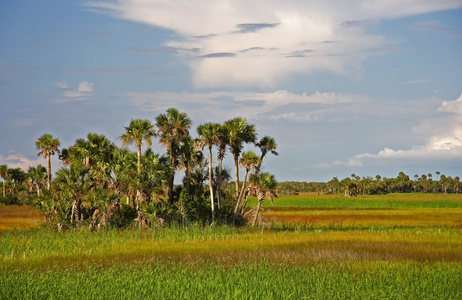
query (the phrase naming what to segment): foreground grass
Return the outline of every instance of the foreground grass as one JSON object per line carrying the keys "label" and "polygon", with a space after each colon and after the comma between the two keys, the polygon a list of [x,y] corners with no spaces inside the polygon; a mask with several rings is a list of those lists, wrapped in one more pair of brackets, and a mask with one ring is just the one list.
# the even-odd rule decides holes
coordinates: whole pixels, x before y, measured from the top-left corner
{"label": "foreground grass", "polygon": [[[308,197],[288,197],[275,200],[275,206],[265,206],[263,213],[264,217],[289,218],[282,222],[274,222],[258,228],[239,228],[223,226],[205,227],[194,225],[148,229],[106,230],[91,232],[85,228],[59,232],[45,228],[22,230],[11,230],[0,232],[0,299],[136,299],[147,298],[168,299],[401,299],[460,299],[462,295],[462,241],[460,197],[440,198],[423,197],[419,203],[418,196],[389,195],[376,198],[358,197],[357,207],[347,207],[338,196]],[[329,201],[336,198],[337,206],[315,206],[320,201]],[[294,221],[296,217],[303,221]]]}
{"label": "foreground grass", "polygon": [[0,275],[0,298],[5,299],[187,299],[410,299],[460,299],[462,292],[461,282],[462,272],[460,266],[449,264],[423,265],[412,263],[370,263],[366,264],[350,263],[337,263],[327,261],[300,266],[271,264],[267,262],[244,265],[225,266],[208,263],[197,265],[168,265],[155,262],[131,265],[114,265],[107,268],[89,267],[83,270],[77,269],[52,269],[39,273],[32,271],[22,271],[18,270]]}

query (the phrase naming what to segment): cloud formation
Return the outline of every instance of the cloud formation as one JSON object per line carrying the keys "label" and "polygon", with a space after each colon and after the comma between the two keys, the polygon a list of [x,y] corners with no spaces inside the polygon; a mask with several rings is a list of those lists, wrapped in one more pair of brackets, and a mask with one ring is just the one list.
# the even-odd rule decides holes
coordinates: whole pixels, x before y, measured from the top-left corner
{"label": "cloud formation", "polygon": [[458,158],[462,163],[462,94],[457,100],[449,101],[443,101],[437,112],[441,113],[438,118],[424,121],[422,128],[432,127],[433,130],[423,145],[416,145],[409,149],[399,150],[391,149],[387,147],[375,154],[365,153],[354,156],[344,161],[335,161],[330,164],[323,163],[318,166],[323,167],[343,166],[350,167],[379,166],[391,164],[408,163],[414,161],[420,164],[426,163],[430,161],[457,161]]}
{"label": "cloud formation", "polygon": [[[169,41],[164,45],[165,49],[173,49],[184,58],[193,72],[193,82],[199,87],[272,86],[280,80],[292,74],[325,71],[343,74],[348,70],[358,68],[364,60],[373,55],[396,50],[394,45],[381,36],[367,33],[367,27],[379,20],[425,13],[453,8],[462,7],[462,3],[457,0],[443,0],[439,1],[427,0],[359,0],[347,1],[325,0],[312,1],[294,0],[282,1],[270,0],[250,3],[246,0],[222,1],[199,0],[193,2],[186,0],[170,1],[150,0],[117,0],[112,1],[87,1],[86,6],[91,10],[118,18],[165,28],[176,33],[176,38]],[[425,24],[416,26],[428,28]]]}
{"label": "cloud formation", "polygon": [[[259,120],[265,119],[272,120],[278,120],[285,119],[292,122],[307,122],[316,121],[322,118],[326,111],[334,107],[342,113],[345,109],[339,109],[339,106],[348,104],[349,107],[365,103],[369,101],[369,97],[359,94],[315,93],[310,95],[304,94],[297,94],[282,90],[268,93],[235,92],[219,91],[215,92],[193,93],[160,92],[152,93],[128,93],[124,95],[128,98],[131,104],[145,111],[154,111],[158,112],[163,111],[173,106],[187,109],[189,114],[195,119],[215,121],[222,121],[234,116],[239,116],[250,119]],[[315,104],[322,106],[306,112],[306,110],[292,111],[285,111],[284,107],[292,105],[316,105]],[[209,118],[216,118],[212,120]]]}
{"label": "cloud formation", "polygon": [[63,81],[61,82],[55,82],[54,85],[65,91],[61,94],[64,99],[62,99],[58,102],[66,102],[70,100],[75,101],[84,101],[92,99],[93,95],[93,83],[92,83],[85,81],[80,82],[77,88],[75,89],[69,87],[67,83],[68,82]]}

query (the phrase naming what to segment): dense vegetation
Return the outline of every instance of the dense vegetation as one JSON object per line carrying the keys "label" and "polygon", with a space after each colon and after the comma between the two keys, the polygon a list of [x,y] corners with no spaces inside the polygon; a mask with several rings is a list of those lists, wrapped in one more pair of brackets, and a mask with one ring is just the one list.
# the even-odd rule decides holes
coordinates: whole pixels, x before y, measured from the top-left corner
{"label": "dense vegetation", "polygon": [[[122,148],[101,134],[89,133],[86,138],[79,138],[69,148],[61,148],[59,139],[47,133],[36,140],[37,154],[47,159],[47,167],[40,165],[31,168],[26,172],[18,168],[14,169],[4,165],[0,166],[2,185],[1,202],[5,204],[30,203],[42,210],[48,223],[57,228],[88,226],[93,230],[106,226],[126,227],[135,223],[141,226],[163,226],[169,223],[197,223],[204,224],[223,223],[244,224],[249,217],[244,217],[248,197],[254,193],[262,203],[264,199],[275,195],[276,183],[274,175],[260,171],[263,159],[270,153],[277,155],[275,139],[266,136],[258,140],[255,126],[238,117],[221,123],[205,123],[197,126],[197,138],[190,134],[192,122],[188,116],[172,107],[155,118],[155,122],[138,119],[132,120],[120,137]],[[230,182],[232,177],[229,170],[222,165],[226,154],[231,154],[234,161],[234,182]],[[63,165],[52,178],[51,156],[57,154]],[[166,150],[165,154],[154,153],[150,147],[155,137]],[[181,169],[185,175],[181,185],[174,185],[175,177]],[[244,144],[252,144],[260,151],[259,155],[252,151],[243,152]],[[258,221],[258,209],[253,215],[253,225]],[[240,167],[246,171],[241,182],[239,173]],[[127,147],[133,143],[136,151],[132,152]]]}

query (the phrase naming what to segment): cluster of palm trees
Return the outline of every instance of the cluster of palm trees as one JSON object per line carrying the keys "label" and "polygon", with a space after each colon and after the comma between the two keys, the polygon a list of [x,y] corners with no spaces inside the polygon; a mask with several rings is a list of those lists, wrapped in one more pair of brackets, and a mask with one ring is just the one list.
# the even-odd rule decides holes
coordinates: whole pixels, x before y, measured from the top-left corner
{"label": "cluster of palm trees", "polygon": [[326,183],[324,188],[331,193],[343,193],[347,196],[355,196],[359,194],[376,194],[399,193],[421,192],[426,193],[458,193],[462,191],[462,183],[458,176],[454,177],[443,175],[438,170],[435,174],[436,180],[433,180],[432,174],[414,175],[413,180],[403,172],[400,172],[396,178],[382,178],[379,174],[375,178],[369,177],[361,177],[354,174],[349,177],[340,180],[336,177]]}
{"label": "cluster of palm trees", "polygon": [[[86,138],[79,138],[69,148],[60,148],[60,140],[49,134],[45,134],[36,140],[36,147],[40,155],[47,159],[48,167],[39,166],[30,168],[28,173],[24,172],[24,181],[28,177],[33,184],[30,188],[37,190],[37,205],[47,211],[48,218],[74,226],[80,226],[83,222],[95,224],[108,223],[108,207],[114,208],[113,203],[121,203],[126,212],[131,208],[135,221],[142,223],[152,223],[156,220],[169,221],[175,213],[182,220],[204,220],[208,222],[236,220],[244,211],[248,195],[258,195],[259,203],[252,224],[257,222],[260,204],[265,198],[274,196],[277,183],[272,174],[260,172],[262,162],[265,156],[270,153],[277,155],[277,144],[273,138],[266,136],[258,141],[255,125],[250,124],[244,119],[239,117],[220,123],[205,123],[197,126],[197,137],[193,138],[190,133],[192,122],[186,113],[170,108],[164,113],[157,116],[154,122],[147,120],[133,119],[120,137],[123,147],[118,147],[102,134],[89,133]],[[223,159],[229,152],[233,155],[235,172],[234,189],[228,182],[230,178],[228,169],[223,166]],[[57,154],[63,165],[56,173],[52,181],[51,156]],[[166,155],[154,153],[150,148],[155,137],[166,150]],[[243,152],[245,144],[254,144],[261,152],[260,156],[251,151]],[[175,185],[175,176],[181,168],[184,172],[183,185]],[[9,180],[7,167],[2,166],[0,176]],[[242,183],[239,176],[240,166],[246,171]],[[132,152],[127,147],[134,144],[137,152]],[[206,207],[209,212],[206,218],[203,214]]]}

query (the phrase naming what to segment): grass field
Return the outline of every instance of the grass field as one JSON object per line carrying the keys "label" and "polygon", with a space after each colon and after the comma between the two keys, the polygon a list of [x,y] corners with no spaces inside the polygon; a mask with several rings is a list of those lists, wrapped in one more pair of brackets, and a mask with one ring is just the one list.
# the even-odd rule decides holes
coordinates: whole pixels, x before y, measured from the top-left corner
{"label": "grass field", "polygon": [[[460,299],[462,295],[462,250],[461,209],[462,195],[396,195],[350,198],[334,196],[303,195],[276,199],[274,205],[265,202],[263,216],[269,222],[257,228],[220,226],[204,227],[195,225],[147,229],[105,230],[93,233],[86,229],[70,230],[63,233],[43,228],[0,231],[0,299],[45,299],[49,298],[92,299],[124,298],[189,299],[436,299]],[[17,220],[21,209],[26,216],[27,209],[0,207],[1,222],[8,224],[8,218]],[[39,217],[35,212],[36,220],[24,222],[35,228]]]}

